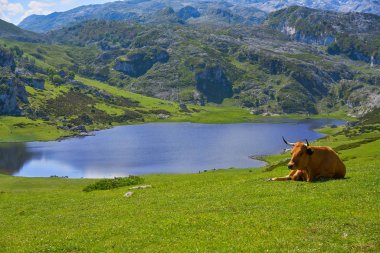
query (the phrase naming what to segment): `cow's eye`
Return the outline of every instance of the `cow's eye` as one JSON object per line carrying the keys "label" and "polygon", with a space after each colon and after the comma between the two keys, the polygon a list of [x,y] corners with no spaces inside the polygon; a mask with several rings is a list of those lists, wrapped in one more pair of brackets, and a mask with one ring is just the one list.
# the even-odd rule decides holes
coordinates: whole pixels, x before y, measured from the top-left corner
{"label": "cow's eye", "polygon": [[300,156],[304,155],[303,154],[303,152],[300,152]]}

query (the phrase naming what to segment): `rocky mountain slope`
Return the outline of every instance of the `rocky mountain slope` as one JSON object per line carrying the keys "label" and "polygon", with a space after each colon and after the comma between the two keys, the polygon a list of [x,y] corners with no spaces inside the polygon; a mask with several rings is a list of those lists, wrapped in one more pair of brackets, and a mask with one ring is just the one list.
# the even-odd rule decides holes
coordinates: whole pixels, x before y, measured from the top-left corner
{"label": "rocky mountain slope", "polygon": [[272,12],[287,7],[296,5],[325,10],[344,12],[358,12],[371,13],[380,15],[380,2],[369,0],[358,1],[348,0],[342,0],[338,1],[328,0],[311,1],[301,0],[284,0],[278,1],[271,0],[267,1],[259,0],[238,0],[216,1],[192,0],[186,1],[174,0],[170,1],[156,0],[132,0],[128,1],[119,1],[102,4],[82,6],[65,12],[55,12],[48,15],[32,15],[24,19],[18,26],[27,30],[38,32],[45,32],[75,24],[87,20],[99,20],[130,21],[142,23],[148,23],[157,21],[157,14],[166,9],[171,8],[178,21],[185,23],[209,23],[218,22],[219,24],[255,24],[263,22],[267,13]]}
{"label": "rocky mountain slope", "polygon": [[3,46],[0,46],[0,115],[13,115],[17,116],[22,114],[22,107],[28,102],[27,95],[25,87],[27,85],[31,85],[35,80],[29,76],[27,76],[16,74],[16,61],[22,61],[23,51],[18,47],[7,48]]}
{"label": "rocky mountain slope", "polygon": [[295,6],[271,13],[266,21],[266,25],[287,35],[294,40],[310,44],[329,45],[328,52],[331,54],[344,54],[354,60],[359,60],[379,64],[380,62],[380,16],[362,13],[341,13],[317,10],[298,6]]}
{"label": "rocky mountain slope", "polygon": [[[380,15],[380,2],[375,0],[363,0],[359,1],[355,0],[312,0],[314,1],[306,0],[247,0],[246,2],[250,3],[256,7],[265,11],[270,12],[276,11],[280,9],[296,5],[306,7],[323,10],[327,10],[337,12],[357,12],[370,13]],[[241,2],[241,0],[231,0],[234,2]]]}
{"label": "rocky mountain slope", "polygon": [[141,23],[159,23],[163,21],[161,16],[171,16],[171,21],[182,23],[190,23],[198,19],[204,22],[211,22],[215,21],[229,23],[252,24],[260,23],[267,17],[265,12],[252,7],[247,8],[247,5],[234,4],[226,2],[212,1],[204,1],[192,0],[184,2],[178,1],[147,0],[149,1],[120,1],[97,5],[91,5],[83,6],[64,12],[57,12],[47,15],[32,15],[23,20],[19,25],[21,28],[36,32],[45,32],[65,27],[87,20],[131,21]]}
{"label": "rocky mountain slope", "polygon": [[[211,26],[194,27],[178,23],[154,24],[130,24],[125,22],[90,21],[49,33],[50,39],[55,42],[76,45],[84,47],[95,46],[101,51],[97,59],[79,68],[78,72],[89,77],[106,81],[115,86],[124,87],[131,91],[164,99],[196,104],[217,103],[231,104],[251,108],[254,113],[313,113],[333,111],[342,107],[362,108],[357,113],[361,112],[376,100],[377,95],[373,98],[358,98],[359,94],[378,94],[379,82],[376,67],[371,68],[369,63],[352,60],[344,55],[329,54],[327,48],[316,43],[312,45],[295,41],[269,25],[259,26]],[[349,89],[344,95],[339,93],[343,89]],[[274,24],[273,20],[269,17],[268,24]],[[357,67],[363,65],[363,70]]]}
{"label": "rocky mountain slope", "polygon": [[[70,85],[79,91],[86,88],[82,85],[73,84],[69,76],[78,75],[105,82],[112,86],[148,96],[178,102],[182,104],[237,106],[248,108],[255,114],[274,114],[293,113],[312,114],[333,112],[339,110],[355,115],[360,115],[379,105],[380,95],[379,50],[379,17],[370,14],[352,13],[340,13],[315,10],[303,7],[291,7],[269,14],[262,25],[251,25],[258,20],[247,18],[247,13],[257,13],[257,9],[241,10],[235,5],[224,2],[204,4],[205,8],[174,6],[165,8],[150,6],[156,11],[154,15],[147,13],[138,17],[145,17],[138,22],[99,20],[82,21],[71,26],[51,31],[46,34],[50,44],[30,47],[27,52],[27,58],[37,62],[40,70],[30,71],[32,76],[42,76],[44,80],[60,86]],[[34,108],[32,115],[51,117],[51,111],[42,113]],[[151,5],[153,1],[140,1],[133,4]],[[73,97],[86,99],[80,95],[69,94]],[[106,102],[105,96],[101,96],[102,103]],[[94,120],[90,110],[87,115]],[[131,2],[118,2],[122,5]],[[99,122],[106,123],[101,118]]]}

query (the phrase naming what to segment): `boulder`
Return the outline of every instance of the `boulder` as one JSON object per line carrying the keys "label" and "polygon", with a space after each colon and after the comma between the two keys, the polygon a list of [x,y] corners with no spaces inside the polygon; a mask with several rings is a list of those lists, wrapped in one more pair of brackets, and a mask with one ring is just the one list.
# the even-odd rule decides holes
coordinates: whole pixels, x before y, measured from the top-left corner
{"label": "boulder", "polygon": [[133,192],[126,192],[124,195],[124,197],[128,197],[127,198],[132,196],[133,194]]}

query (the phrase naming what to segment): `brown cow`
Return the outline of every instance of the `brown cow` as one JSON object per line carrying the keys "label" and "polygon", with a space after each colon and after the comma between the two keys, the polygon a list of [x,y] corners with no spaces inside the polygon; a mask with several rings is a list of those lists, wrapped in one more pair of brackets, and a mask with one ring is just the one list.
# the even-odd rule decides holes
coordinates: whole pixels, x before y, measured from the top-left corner
{"label": "brown cow", "polygon": [[293,143],[289,143],[283,138],[284,142],[288,145],[293,146],[291,153],[292,157],[288,164],[288,168],[292,170],[288,176],[282,177],[271,178],[270,180],[277,181],[294,180],[309,181],[307,182],[313,181],[324,178],[333,178],[335,179],[344,178],[346,173],[346,167],[340,159],[334,150],[329,147],[325,146],[310,146],[306,139],[306,143],[300,142]]}

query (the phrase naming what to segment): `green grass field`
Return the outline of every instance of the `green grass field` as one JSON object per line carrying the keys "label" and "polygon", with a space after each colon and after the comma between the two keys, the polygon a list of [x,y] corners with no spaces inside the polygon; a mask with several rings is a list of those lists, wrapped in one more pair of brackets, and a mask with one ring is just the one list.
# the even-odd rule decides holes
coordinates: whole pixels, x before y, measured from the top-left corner
{"label": "green grass field", "polygon": [[[380,252],[380,132],[376,130],[369,133],[346,136],[338,133],[339,129],[324,129],[331,135],[314,143],[331,145],[338,150],[347,167],[346,179],[312,183],[300,182],[267,182],[266,178],[285,175],[289,172],[285,166],[272,166],[270,172],[263,169],[234,169],[210,171],[197,174],[176,175],[170,174],[144,176],[145,184],[151,184],[153,188],[133,190],[134,194],[130,199],[122,196],[128,191],[128,187],[86,193],[81,190],[95,180],[87,179],[31,178],[0,176],[0,252],[199,252]],[[289,157],[289,153],[265,158],[273,165]]]}

